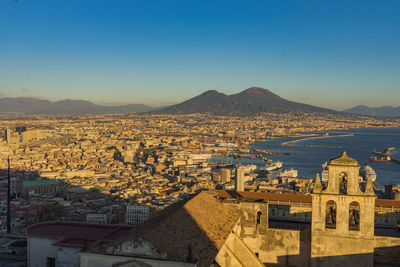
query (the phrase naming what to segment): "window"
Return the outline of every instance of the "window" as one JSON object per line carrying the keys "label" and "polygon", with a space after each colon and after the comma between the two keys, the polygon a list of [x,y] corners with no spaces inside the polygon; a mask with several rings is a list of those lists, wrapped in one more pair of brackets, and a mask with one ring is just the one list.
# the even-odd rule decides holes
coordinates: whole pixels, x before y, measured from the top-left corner
{"label": "window", "polygon": [[335,201],[331,200],[326,203],[326,207],[325,224],[325,228],[330,229],[336,229],[336,205]]}
{"label": "window", "polygon": [[55,267],[56,265],[56,263],[55,258],[47,257],[46,260],[46,267]]}
{"label": "window", "polygon": [[360,206],[358,202],[351,202],[349,208],[349,230],[356,230],[356,231],[360,230]]}

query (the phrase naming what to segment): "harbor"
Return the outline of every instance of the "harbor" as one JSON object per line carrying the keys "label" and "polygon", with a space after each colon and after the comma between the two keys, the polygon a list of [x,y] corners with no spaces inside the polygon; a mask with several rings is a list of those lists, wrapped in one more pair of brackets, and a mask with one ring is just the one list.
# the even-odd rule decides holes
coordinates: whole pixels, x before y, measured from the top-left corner
{"label": "harbor", "polygon": [[[392,150],[391,157],[391,161],[388,165],[376,162],[368,162],[374,148],[378,151],[383,151],[387,148],[399,146],[400,128],[387,129],[377,128],[359,129],[329,132],[330,138],[327,137],[314,139],[308,139],[307,143],[313,146],[298,146],[297,144],[282,146],[282,143],[297,141],[304,138],[295,139],[292,137],[285,137],[273,139],[267,139],[262,142],[256,142],[249,147],[248,150],[242,150],[241,157],[237,158],[230,156],[228,159],[230,163],[246,165],[255,164],[259,168],[264,167],[268,162],[258,157],[254,157],[254,153],[248,153],[251,151],[265,151],[264,156],[269,158],[274,162],[279,161],[283,162],[284,168],[292,168],[298,170],[299,177],[307,177],[314,178],[317,172],[321,170],[322,159],[327,159],[334,158],[337,154],[337,150],[345,151],[353,156],[362,166],[366,163],[370,163],[377,175],[376,183],[383,189],[385,184],[398,184],[400,180],[400,149]],[[227,162],[226,154],[220,154],[209,160]],[[307,137],[316,137],[322,133],[317,133],[312,136]],[[334,147],[337,149],[325,148],[327,147]],[[271,151],[273,155],[267,155]],[[339,136],[341,138],[332,138]]]}
{"label": "harbor", "polygon": [[322,135],[316,135],[303,138],[290,141],[281,143],[280,145],[283,146],[291,146],[306,147],[310,147],[329,148],[337,148],[339,149],[343,147],[341,146],[331,146],[323,145],[303,144],[295,144],[302,141],[304,141],[318,139],[331,138],[342,137],[346,137],[353,136],[353,134],[349,134],[333,135],[324,134]]}

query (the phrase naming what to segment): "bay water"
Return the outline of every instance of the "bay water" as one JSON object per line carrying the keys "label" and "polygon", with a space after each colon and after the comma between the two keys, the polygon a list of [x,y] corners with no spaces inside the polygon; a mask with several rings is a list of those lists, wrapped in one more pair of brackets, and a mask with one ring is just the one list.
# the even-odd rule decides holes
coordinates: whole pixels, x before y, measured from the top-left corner
{"label": "bay water", "polygon": [[[282,146],[281,144],[289,141],[301,139],[301,137],[288,137],[276,139],[267,139],[264,141],[253,143],[249,149],[256,149],[288,153],[291,155],[277,155],[267,156],[274,161],[278,160],[283,162],[283,166],[282,170],[292,168],[298,170],[298,177],[315,178],[316,173],[321,173],[321,165],[326,162],[341,155],[343,151],[347,152],[348,156],[357,160],[362,168],[366,162],[375,170],[377,175],[376,184],[383,190],[385,184],[400,184],[400,164],[393,162],[388,163],[374,162],[367,162],[373,150],[383,152],[386,148],[395,147],[391,154],[394,157],[400,159],[400,128],[370,128],[368,129],[356,129],[341,131],[330,131],[326,132],[332,137],[305,140],[294,143],[294,144],[303,146]],[[245,165],[254,164],[259,168],[265,166],[265,162],[260,159],[251,159],[247,157],[243,157],[239,159],[228,158],[229,161]],[[226,161],[226,157],[214,157],[212,161]],[[346,135],[351,134],[353,136],[333,137],[336,135]]]}

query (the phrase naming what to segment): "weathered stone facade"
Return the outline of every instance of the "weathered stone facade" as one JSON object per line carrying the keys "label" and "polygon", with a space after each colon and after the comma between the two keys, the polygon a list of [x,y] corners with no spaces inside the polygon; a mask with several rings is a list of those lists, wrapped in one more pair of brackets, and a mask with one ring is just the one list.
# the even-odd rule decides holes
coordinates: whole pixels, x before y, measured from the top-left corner
{"label": "weathered stone facade", "polygon": [[293,266],[385,266],[385,264],[398,264],[400,248],[400,235],[395,227],[397,222],[396,217],[398,213],[393,211],[391,215],[382,211],[378,218],[384,228],[380,228],[384,233],[376,233],[375,225],[376,197],[370,180],[360,188],[359,165],[356,160],[349,158],[344,151],[341,156],[330,161],[327,167],[328,177],[328,183],[324,189],[317,174],[312,200],[308,204],[298,200],[294,202],[295,196],[288,196],[288,201],[267,199],[270,195],[264,198],[258,193],[238,193],[236,202],[225,195],[230,201],[224,204],[240,211],[241,215],[239,222],[227,240],[230,244],[224,244],[223,248],[217,256],[216,261],[222,266],[257,266],[254,262],[250,265],[244,260],[235,262],[227,258],[243,259],[250,258],[248,250],[235,249],[239,243],[251,250],[252,254],[256,256],[260,262],[266,265]]}
{"label": "weathered stone facade", "polygon": [[368,181],[366,189],[362,192],[359,185],[359,166],[356,160],[347,157],[346,153],[343,153],[341,157],[332,160],[328,165],[328,172],[329,176],[327,186],[324,190],[320,185],[319,177],[317,177],[312,202],[312,248],[311,250],[312,266],[331,266],[338,264],[345,266],[349,266],[357,263],[363,266],[373,266],[374,238],[374,215],[375,201],[376,197],[372,188],[372,182]]}

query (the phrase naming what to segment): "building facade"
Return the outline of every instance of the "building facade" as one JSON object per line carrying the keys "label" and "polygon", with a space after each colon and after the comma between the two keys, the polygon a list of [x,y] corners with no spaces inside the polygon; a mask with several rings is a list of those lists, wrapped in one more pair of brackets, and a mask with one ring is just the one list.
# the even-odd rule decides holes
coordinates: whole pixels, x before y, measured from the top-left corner
{"label": "building facade", "polygon": [[126,223],[132,225],[140,225],[144,223],[149,218],[149,214],[150,210],[149,206],[135,205],[128,205],[126,208]]}
{"label": "building facade", "polygon": [[359,166],[356,160],[349,158],[344,152],[341,157],[331,160],[327,167],[328,169],[328,182],[326,188],[322,188],[319,176],[317,176],[312,199],[311,252],[312,266],[333,266],[337,265],[348,266],[359,264],[362,266],[373,266],[374,242],[374,212],[376,195],[374,193],[372,181],[369,179],[363,192],[360,188]]}
{"label": "building facade", "polygon": [[221,169],[221,182],[224,183],[229,183],[231,180],[231,173],[230,169],[224,168],[225,169]]}
{"label": "building facade", "polygon": [[236,168],[235,183],[235,191],[244,191],[245,176],[244,171],[244,167],[242,166],[240,166]]}

